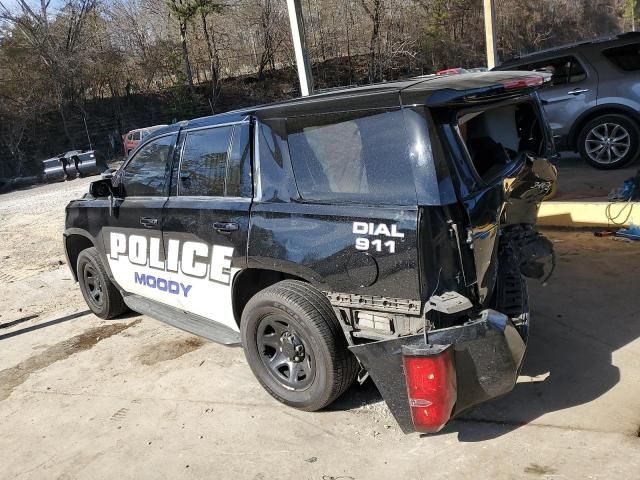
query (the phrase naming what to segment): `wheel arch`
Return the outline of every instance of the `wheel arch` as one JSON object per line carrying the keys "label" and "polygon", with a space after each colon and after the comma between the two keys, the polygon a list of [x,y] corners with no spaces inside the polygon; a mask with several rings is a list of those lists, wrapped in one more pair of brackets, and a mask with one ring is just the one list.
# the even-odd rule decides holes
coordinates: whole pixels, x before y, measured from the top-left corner
{"label": "wheel arch", "polygon": [[72,273],[74,280],[77,281],[77,260],[81,251],[95,246],[95,241],[90,235],[83,231],[72,230],[65,233],[64,238],[64,247],[67,263]]}
{"label": "wheel arch", "polygon": [[574,151],[578,151],[578,138],[585,125],[592,120],[600,116],[612,114],[621,114],[630,118],[640,130],[640,113],[629,107],[619,104],[605,104],[593,107],[585,112],[576,120],[571,128],[568,138],[568,147]]}
{"label": "wheel arch", "polygon": [[239,329],[243,311],[248,302],[254,295],[268,287],[281,281],[290,279],[311,283],[308,279],[281,270],[254,268],[246,268],[237,273],[233,279],[232,288],[232,306],[234,318]]}

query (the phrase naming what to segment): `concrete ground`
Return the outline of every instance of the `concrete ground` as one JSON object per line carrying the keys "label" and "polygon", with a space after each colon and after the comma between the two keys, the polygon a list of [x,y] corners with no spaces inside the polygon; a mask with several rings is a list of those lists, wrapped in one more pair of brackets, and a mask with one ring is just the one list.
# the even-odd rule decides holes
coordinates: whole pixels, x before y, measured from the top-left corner
{"label": "concrete ground", "polygon": [[65,202],[86,192],[87,179],[0,195],[0,453],[0,479],[205,478],[352,480],[393,478],[554,479],[637,479],[640,466],[640,318],[638,244],[594,236],[588,232],[545,232],[554,240],[558,254],[557,271],[547,286],[531,285],[533,325],[529,349],[520,381],[512,394],[468,412],[436,436],[402,435],[373,385],[354,386],[326,412],[306,413],[284,407],[265,393],[253,377],[239,348],[228,348],[196,338],[147,317],[133,314],[107,322],[90,314],[62,259],[61,238]]}

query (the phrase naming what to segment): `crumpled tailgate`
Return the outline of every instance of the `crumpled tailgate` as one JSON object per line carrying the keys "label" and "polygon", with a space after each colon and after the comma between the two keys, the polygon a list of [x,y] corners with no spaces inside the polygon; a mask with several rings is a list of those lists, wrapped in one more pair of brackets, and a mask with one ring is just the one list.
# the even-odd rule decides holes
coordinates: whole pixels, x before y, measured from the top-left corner
{"label": "crumpled tailgate", "polygon": [[[403,432],[410,433],[417,430],[413,422],[403,363],[403,347],[405,352],[415,349],[427,351],[429,345],[451,346],[453,353],[455,376],[455,403],[450,414],[452,418],[472,406],[508,393],[514,388],[517,376],[523,359],[526,346],[518,331],[509,319],[495,312],[486,318],[464,325],[429,332],[426,337],[422,334],[352,346],[350,348],[370,374]],[[441,425],[434,432],[443,427],[446,422]]]}

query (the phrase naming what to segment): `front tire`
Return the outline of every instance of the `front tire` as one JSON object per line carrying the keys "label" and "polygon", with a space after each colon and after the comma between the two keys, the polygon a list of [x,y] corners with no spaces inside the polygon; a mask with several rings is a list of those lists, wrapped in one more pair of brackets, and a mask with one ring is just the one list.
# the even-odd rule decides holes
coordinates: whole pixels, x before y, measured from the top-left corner
{"label": "front tire", "polygon": [[283,404],[307,411],[316,411],[332,403],[350,386],[357,374],[358,362],[347,347],[346,339],[328,299],[320,292],[305,282],[293,280],[284,280],[263,290],[249,300],[242,314],[241,335],[246,358],[255,376],[268,393]]}
{"label": "front tire", "polygon": [[120,293],[114,284],[110,280],[102,263],[95,247],[91,247],[80,252],[77,261],[77,276],[81,291],[86,302],[93,313],[100,318],[105,319],[110,319],[120,315],[128,310]]}
{"label": "front tire", "polygon": [[578,137],[578,146],[580,155],[587,163],[596,168],[605,170],[621,168],[637,158],[640,141],[640,137],[637,124],[627,116],[620,114],[610,114],[598,117],[587,123],[583,128]]}

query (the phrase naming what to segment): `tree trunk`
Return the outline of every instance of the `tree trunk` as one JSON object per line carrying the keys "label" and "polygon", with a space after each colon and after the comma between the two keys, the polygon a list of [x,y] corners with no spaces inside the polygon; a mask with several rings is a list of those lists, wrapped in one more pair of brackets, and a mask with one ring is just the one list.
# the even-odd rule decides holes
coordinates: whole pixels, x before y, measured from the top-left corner
{"label": "tree trunk", "polygon": [[221,88],[219,76],[219,56],[214,36],[210,35],[209,32],[205,13],[201,11],[201,18],[203,30],[206,41],[210,62],[211,84],[211,94],[212,108],[214,107],[221,92]]}
{"label": "tree trunk", "polygon": [[74,140],[69,131],[65,113],[64,103],[62,99],[58,103],[59,110],[61,117],[63,125],[63,128],[65,135],[69,141],[72,150],[76,149]]}
{"label": "tree trunk", "polygon": [[189,57],[187,42],[187,21],[180,21],[180,37],[183,56],[184,65],[186,78],[189,88],[192,99],[193,99],[195,93],[194,88],[193,77],[191,65]]}
{"label": "tree trunk", "polygon": [[64,90],[65,86],[58,76],[57,72],[57,68],[54,66],[52,73],[52,79],[54,82],[56,93],[57,99],[57,103],[62,122],[65,135],[69,142],[71,149],[75,149],[75,143],[69,131],[65,111],[65,104]]}
{"label": "tree trunk", "polygon": [[271,29],[271,2],[268,0],[264,6],[261,15],[261,23],[263,35],[263,50],[261,57],[258,73],[259,80],[264,80],[264,71],[267,66],[270,65],[274,67],[272,34]]}
{"label": "tree trunk", "polygon": [[381,0],[374,0],[373,5],[373,12],[371,12],[372,28],[372,32],[369,49],[369,70],[368,75],[369,83],[374,83],[377,77],[376,58],[376,50],[379,39],[380,17],[380,12]]}
{"label": "tree trunk", "polygon": [[[353,65],[351,51],[351,37],[350,26],[353,22],[353,17],[352,12],[350,7],[345,3],[345,15],[346,19],[345,23],[346,31],[346,40],[347,56],[349,71],[349,85],[353,84]],[[348,8],[348,12],[346,11]]]}

